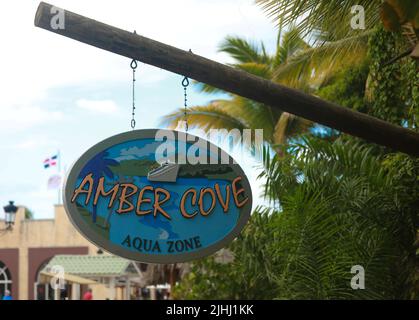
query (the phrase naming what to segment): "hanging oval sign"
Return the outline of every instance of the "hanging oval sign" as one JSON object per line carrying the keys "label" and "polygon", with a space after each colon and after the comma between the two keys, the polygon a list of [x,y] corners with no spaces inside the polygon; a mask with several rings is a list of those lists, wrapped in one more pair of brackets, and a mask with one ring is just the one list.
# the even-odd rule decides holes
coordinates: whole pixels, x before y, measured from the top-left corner
{"label": "hanging oval sign", "polygon": [[132,260],[149,263],[171,263],[182,262],[203,257],[215,252],[228,244],[238,235],[249,219],[252,206],[252,194],[249,182],[241,167],[226,153],[218,147],[206,140],[193,135],[175,131],[150,129],[132,131],[114,136],[99,143],[87,151],[75,162],[66,179],[63,196],[65,209],[72,222],[81,233],[93,243],[111,253]]}

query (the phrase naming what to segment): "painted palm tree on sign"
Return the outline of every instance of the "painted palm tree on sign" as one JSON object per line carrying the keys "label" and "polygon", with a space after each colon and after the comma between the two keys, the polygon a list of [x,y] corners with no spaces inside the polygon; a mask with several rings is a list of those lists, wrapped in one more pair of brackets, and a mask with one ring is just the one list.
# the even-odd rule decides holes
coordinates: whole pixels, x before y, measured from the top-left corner
{"label": "painted palm tree on sign", "polygon": [[[80,176],[83,177],[87,176],[89,174],[93,174],[94,183],[93,190],[96,190],[99,182],[99,178],[103,176],[113,179],[114,175],[110,167],[113,166],[118,166],[119,162],[113,159],[109,159],[107,151],[104,151],[99,153],[94,157],[90,160],[80,173]],[[92,220],[93,223],[96,223],[97,217],[97,205],[93,205]]]}
{"label": "painted palm tree on sign", "polygon": [[[267,105],[250,100],[230,93],[230,98],[214,100],[207,105],[190,107],[187,111],[189,124],[205,130],[214,129],[258,129],[263,128],[265,141],[273,146],[283,144],[289,137],[306,130],[311,126],[310,122]],[[270,80],[275,80],[275,70],[281,65],[286,64],[291,57],[311,47],[297,34],[296,29],[292,29],[282,36],[279,32],[276,52],[272,55],[268,54],[263,43],[257,45],[238,37],[227,37],[220,47],[220,51],[229,54],[236,62],[231,66]],[[180,109],[162,118],[162,124],[174,128],[184,119],[184,110]],[[207,93],[215,93],[222,91],[205,84],[199,84],[200,90]],[[303,89],[308,88],[302,80],[298,86]]]}

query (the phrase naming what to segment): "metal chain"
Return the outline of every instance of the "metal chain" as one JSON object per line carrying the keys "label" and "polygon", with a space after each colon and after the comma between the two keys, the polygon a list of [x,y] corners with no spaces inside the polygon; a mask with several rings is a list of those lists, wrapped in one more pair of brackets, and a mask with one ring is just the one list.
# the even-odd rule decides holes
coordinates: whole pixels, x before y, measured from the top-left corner
{"label": "metal chain", "polygon": [[[186,134],[188,131],[188,127],[189,127],[188,123],[187,106],[187,88],[189,85],[189,80],[185,75],[182,81],[182,85],[184,89],[184,116],[185,128]],[[188,52],[192,54],[192,50],[190,48]]]}
{"label": "metal chain", "polygon": [[188,131],[188,126],[187,109],[187,88],[189,85],[189,79],[185,76],[182,81],[182,85],[184,89],[184,115],[185,127],[187,133]]}
{"label": "metal chain", "polygon": [[133,59],[130,65],[133,72],[132,83],[132,112],[131,127],[134,131],[136,125],[135,116],[135,108],[136,110],[135,103],[135,84],[136,80],[135,75],[136,69],[138,65],[136,60]]}

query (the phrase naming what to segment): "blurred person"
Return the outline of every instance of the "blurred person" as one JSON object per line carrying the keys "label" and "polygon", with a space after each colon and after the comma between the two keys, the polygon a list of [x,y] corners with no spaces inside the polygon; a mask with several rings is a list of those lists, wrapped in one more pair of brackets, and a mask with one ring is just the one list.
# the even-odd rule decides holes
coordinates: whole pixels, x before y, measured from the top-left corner
{"label": "blurred person", "polygon": [[85,294],[83,295],[83,299],[81,300],[93,300],[92,289],[89,288]]}
{"label": "blurred person", "polygon": [[13,298],[10,291],[9,290],[5,290],[5,293],[3,297],[3,300],[13,300]]}

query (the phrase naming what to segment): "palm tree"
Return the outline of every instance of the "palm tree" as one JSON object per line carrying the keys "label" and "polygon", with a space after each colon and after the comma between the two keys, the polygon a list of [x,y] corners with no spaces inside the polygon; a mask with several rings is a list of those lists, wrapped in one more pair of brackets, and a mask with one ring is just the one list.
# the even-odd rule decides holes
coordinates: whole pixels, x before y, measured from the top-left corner
{"label": "palm tree", "polygon": [[28,208],[25,207],[25,219],[28,219],[29,220],[34,218],[34,214],[33,211]]}
{"label": "palm tree", "polygon": [[[265,195],[272,201],[281,201],[279,207],[264,210],[271,212],[280,211],[276,226],[277,237],[273,252],[267,256],[276,256],[279,272],[271,279],[281,285],[279,292],[287,297],[328,299],[333,298],[412,298],[415,294],[415,281],[417,214],[417,188],[414,182],[401,177],[407,168],[419,168],[416,160],[400,154],[376,155],[372,147],[358,143],[351,139],[339,139],[331,143],[320,139],[308,138],[302,143],[291,144],[292,152],[285,157],[272,157],[266,152],[264,165],[265,169],[262,174],[266,179]],[[364,266],[368,284],[366,290],[352,290],[349,285],[352,276],[349,272],[353,265]]]}
{"label": "palm tree", "polygon": [[[176,288],[177,297],[183,299],[271,299],[411,299],[417,297],[418,278],[415,269],[417,262],[415,238],[418,226],[417,212],[419,188],[416,182],[419,162],[404,154],[377,155],[371,146],[361,145],[353,139],[338,139],[331,143],[322,139],[310,137],[298,143],[292,143],[288,147],[291,151],[285,155],[272,157],[270,152],[265,151],[263,176],[267,179],[265,192],[266,197],[273,202],[270,208],[258,207],[243,232],[229,247],[234,254],[234,261],[227,264],[218,263],[215,256],[193,262],[190,272]],[[352,266],[362,266],[365,272],[365,290],[355,290],[351,288]]]}
{"label": "palm tree", "polygon": [[[291,25],[288,31],[282,34],[282,24],[279,30],[277,38],[276,51],[272,56],[268,54],[263,43],[259,46],[241,38],[233,37],[227,37],[220,47],[220,51],[228,54],[236,61],[231,66],[264,78],[313,94],[337,74],[340,70],[356,64],[360,64],[367,59],[367,44],[372,31],[370,30],[359,32],[347,38],[344,38],[322,32],[313,37],[315,46],[310,46],[308,42],[303,39],[302,32],[307,32],[300,26]],[[287,140],[308,130],[313,124],[306,120],[271,107],[230,93],[230,99],[220,99],[212,101],[207,105],[188,108],[187,113],[188,122],[193,126],[197,126],[204,130],[224,128],[230,130],[236,128],[240,130],[247,128],[253,129],[264,128],[264,139],[277,152],[282,152],[279,146],[284,144]],[[161,124],[174,128],[184,119],[184,110],[180,109],[164,117]],[[215,93],[223,91],[205,84],[199,84],[199,88],[202,92]]]}
{"label": "palm tree", "polygon": [[[321,45],[330,44],[338,40],[346,43],[345,48],[336,54],[341,57],[347,55],[352,51],[362,49],[359,45],[359,38],[369,34],[378,25],[383,24],[386,30],[401,32],[410,48],[407,53],[412,52],[413,48],[418,46],[419,32],[419,2],[415,0],[348,0],[344,1],[338,0],[313,0],[301,1],[293,0],[289,1],[279,0],[256,0],[256,2],[280,28],[294,23],[304,37],[313,36]],[[359,8],[364,8],[364,29],[354,29],[350,22]],[[334,61],[339,61],[338,57],[334,57]]]}
{"label": "palm tree", "polygon": [[[326,38],[330,41],[347,38],[353,36],[357,33],[362,33],[363,29],[353,29],[350,23],[351,19],[354,15],[352,11],[352,7],[361,5],[365,13],[365,30],[372,30],[380,21],[380,15],[379,13],[382,0],[313,0],[300,1],[294,0],[289,1],[279,0],[255,0],[256,4],[260,6],[277,25],[280,28],[294,23],[304,37],[316,35],[316,38],[321,42]],[[319,34],[322,37],[318,38]]]}
{"label": "palm tree", "polygon": [[313,92],[320,88],[341,70],[355,65],[359,65],[366,61],[367,55],[368,41],[373,31],[366,31],[353,36],[333,41],[327,41],[325,40],[321,43],[317,43],[312,47],[298,53],[289,58],[286,64],[279,65],[274,71],[274,80],[288,86],[299,88],[304,83]]}
{"label": "palm tree", "polygon": [[[311,126],[310,122],[267,105],[250,100],[234,94],[229,94],[231,98],[214,100],[207,105],[190,107],[187,111],[188,122],[193,126],[198,126],[204,130],[215,129],[255,129],[264,128],[264,140],[272,146],[283,144],[289,138],[306,130]],[[311,47],[297,34],[294,28],[282,35],[278,33],[277,49],[274,55],[268,54],[263,43],[259,46],[255,44],[238,37],[227,37],[220,47],[220,51],[228,54],[236,61],[231,66],[270,80],[275,80],[275,70],[300,52]],[[180,109],[162,118],[162,124],[174,129],[184,118],[184,110]],[[214,93],[220,90],[205,84],[199,84],[200,90],[207,93]],[[297,87],[307,90],[307,83],[301,81]]]}

